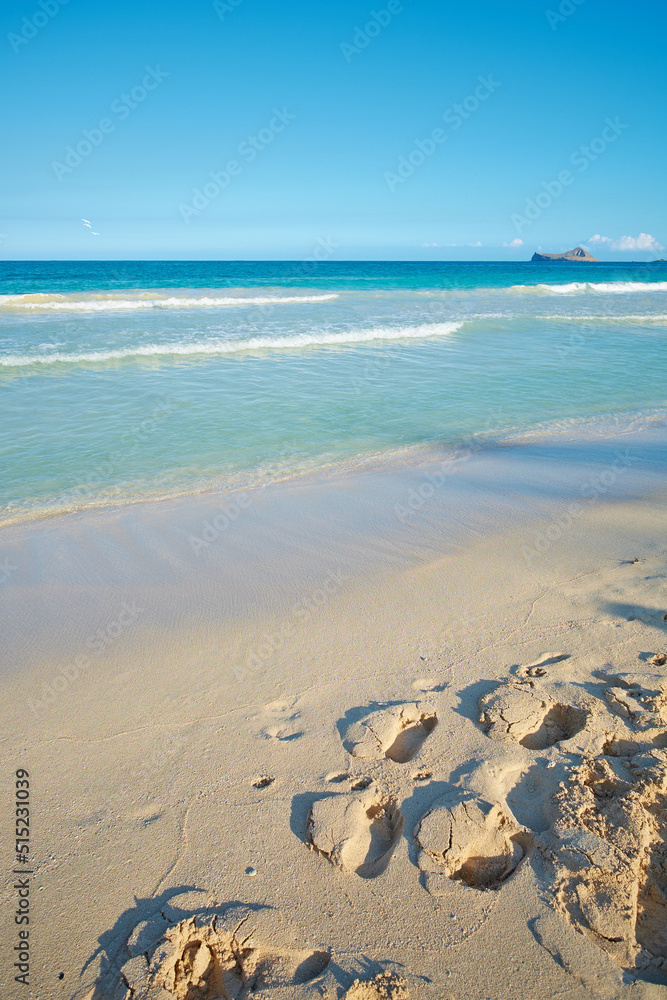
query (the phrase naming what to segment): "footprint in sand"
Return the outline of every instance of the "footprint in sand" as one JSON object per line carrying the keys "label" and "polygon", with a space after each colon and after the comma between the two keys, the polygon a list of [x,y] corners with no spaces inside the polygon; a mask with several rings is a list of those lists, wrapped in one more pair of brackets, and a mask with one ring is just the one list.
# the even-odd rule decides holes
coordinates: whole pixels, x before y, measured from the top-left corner
{"label": "footprint in sand", "polygon": [[368,777],[362,777],[360,778],[353,779],[350,786],[353,791],[358,791],[367,789],[372,783],[372,779]]}
{"label": "footprint in sand", "polygon": [[355,873],[365,879],[375,878],[386,870],[404,825],[404,818],[395,800],[371,790],[365,796],[339,795],[317,800],[313,805],[308,819],[307,838],[311,846],[333,864],[345,871]]}
{"label": "footprint in sand", "polygon": [[412,684],[413,690],[423,693],[434,692],[443,692],[448,686],[448,681],[442,678],[430,677],[421,677],[414,680]]}
{"label": "footprint in sand", "polygon": [[378,973],[372,980],[356,980],[345,994],[344,1000],[407,1000],[410,996],[406,981],[401,977],[389,972]]}
{"label": "footprint in sand", "polygon": [[552,891],[558,908],[578,930],[597,943],[621,967],[628,970],[649,970],[638,977],[667,982],[667,752],[653,750],[632,757],[590,760],[575,768],[554,799],[558,812],[551,835],[546,838],[546,852],[552,863]]}
{"label": "footprint in sand", "polygon": [[298,740],[303,734],[303,729],[300,722],[302,716],[295,708],[296,703],[285,700],[277,700],[263,705],[261,734],[264,738],[284,742]]}
{"label": "footprint in sand", "polygon": [[642,730],[660,727],[667,723],[667,681],[664,674],[638,674],[629,672],[615,675],[607,675],[605,679],[609,681],[611,686],[605,690],[605,700],[614,713],[622,718],[636,730]]}
{"label": "footprint in sand", "polygon": [[630,757],[656,749],[667,749],[667,731],[642,733],[640,738],[630,738],[620,735],[611,735],[603,745],[602,752],[604,756],[613,757]]}
{"label": "footprint in sand", "polygon": [[346,782],[350,782],[350,789],[354,791],[364,790],[372,784],[372,778],[363,776],[357,777],[347,772],[332,772],[326,776],[325,780],[327,783],[340,784]]}
{"label": "footprint in sand", "polygon": [[331,958],[329,951],[306,949],[300,950],[280,949],[255,943],[252,931],[242,919],[234,929],[222,929],[219,915],[203,913],[168,926],[164,920],[161,926],[155,925],[158,936],[141,955],[132,958],[121,970],[122,982],[138,997],[172,997],[176,1000],[233,1000],[246,1000],[265,988],[277,989],[309,983],[324,972]]}
{"label": "footprint in sand", "polygon": [[444,873],[448,878],[479,890],[497,890],[513,873],[532,845],[531,832],[522,826],[498,803],[492,804],[471,793],[453,792],[438,800],[420,822],[415,831],[416,840],[421,850],[418,860],[419,868],[428,873]]}
{"label": "footprint in sand", "polygon": [[479,700],[479,721],[486,734],[492,739],[500,741],[512,740],[531,750],[543,750],[558,743],[571,739],[585,728],[589,713],[585,710],[566,704],[557,703],[545,696],[541,697],[536,694],[532,683],[508,682]]}
{"label": "footprint in sand", "polygon": [[546,667],[563,661],[570,658],[570,654],[555,652],[547,652],[532,663],[519,666],[516,670],[517,676],[521,678],[533,678],[546,676],[547,672]]}
{"label": "footprint in sand", "polygon": [[343,743],[344,748],[353,756],[364,759],[377,760],[385,758],[401,764],[406,763],[413,759],[437,724],[437,714],[432,706],[419,702],[393,706],[377,711],[354,723],[347,729]]}
{"label": "footprint in sand", "polygon": [[258,775],[252,782],[252,787],[259,790],[263,789],[268,787],[275,782],[275,777],[268,775]]}

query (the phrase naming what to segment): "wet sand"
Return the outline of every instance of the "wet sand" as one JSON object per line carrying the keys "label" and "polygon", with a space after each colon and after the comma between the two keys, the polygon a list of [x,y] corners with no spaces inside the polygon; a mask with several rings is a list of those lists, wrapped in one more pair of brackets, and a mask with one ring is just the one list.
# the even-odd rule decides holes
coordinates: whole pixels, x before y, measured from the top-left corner
{"label": "wet sand", "polygon": [[[24,766],[31,775],[34,856],[31,995],[44,998],[191,997],[382,997],[661,997],[667,984],[664,880],[665,794],[667,606],[665,485],[667,434],[660,426],[621,437],[571,438],[426,454],[408,463],[248,491],[94,510],[4,527],[0,532],[3,621],[4,774]],[[10,875],[2,878],[3,913],[11,914],[15,895]]]}

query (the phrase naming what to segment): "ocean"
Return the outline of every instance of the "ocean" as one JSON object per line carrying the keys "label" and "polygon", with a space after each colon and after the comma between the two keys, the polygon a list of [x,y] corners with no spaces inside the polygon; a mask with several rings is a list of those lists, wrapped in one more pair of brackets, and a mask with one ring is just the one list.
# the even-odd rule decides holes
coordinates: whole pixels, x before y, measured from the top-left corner
{"label": "ocean", "polygon": [[427,448],[446,450],[472,439],[493,448],[523,435],[546,436],[583,426],[635,427],[667,418],[667,263],[596,264],[361,262],[5,262],[0,263],[1,523],[87,507],[198,492],[240,488],[396,459]]}

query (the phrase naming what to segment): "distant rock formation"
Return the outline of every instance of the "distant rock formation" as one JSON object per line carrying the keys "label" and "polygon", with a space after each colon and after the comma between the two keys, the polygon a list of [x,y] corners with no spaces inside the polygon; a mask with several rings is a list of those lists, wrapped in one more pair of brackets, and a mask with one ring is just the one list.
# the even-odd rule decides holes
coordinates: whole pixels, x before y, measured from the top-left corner
{"label": "distant rock formation", "polygon": [[558,261],[589,262],[600,262],[583,248],[579,246],[565,253],[535,253],[531,259],[533,261],[547,262]]}

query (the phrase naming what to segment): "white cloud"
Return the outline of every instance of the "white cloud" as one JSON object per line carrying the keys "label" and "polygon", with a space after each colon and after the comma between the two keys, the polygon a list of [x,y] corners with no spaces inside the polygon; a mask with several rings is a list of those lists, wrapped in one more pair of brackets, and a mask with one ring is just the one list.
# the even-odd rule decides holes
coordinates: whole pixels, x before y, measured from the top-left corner
{"label": "white cloud", "polygon": [[481,241],[479,241],[477,242],[468,244],[468,246],[475,247],[482,246]]}
{"label": "white cloud", "polygon": [[623,251],[646,251],[653,252],[665,249],[652,235],[645,233],[640,233],[637,237],[627,236],[621,236],[611,244],[611,249]]}
{"label": "white cloud", "polygon": [[664,249],[662,245],[652,236],[646,233],[641,233],[637,236],[621,236],[615,239],[597,234],[590,237],[587,241],[588,244],[603,244],[608,245],[609,249],[616,251],[645,251],[654,252]]}
{"label": "white cloud", "polygon": [[523,245],[523,240],[517,237],[512,240],[508,242],[501,244],[506,247],[518,247]]}
{"label": "white cloud", "polygon": [[441,246],[437,243],[429,243],[427,242],[420,245],[423,247],[438,247]]}

